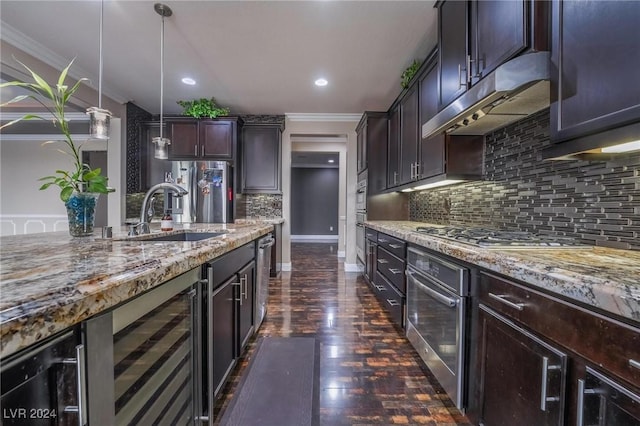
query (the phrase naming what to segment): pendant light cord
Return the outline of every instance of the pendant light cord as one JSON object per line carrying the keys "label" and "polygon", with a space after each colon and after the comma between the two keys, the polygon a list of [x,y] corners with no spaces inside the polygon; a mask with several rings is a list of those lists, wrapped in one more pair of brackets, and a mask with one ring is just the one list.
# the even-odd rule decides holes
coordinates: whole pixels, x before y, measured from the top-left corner
{"label": "pendant light cord", "polygon": [[161,99],[160,108],[160,138],[163,138],[163,103],[164,83],[163,85],[164,79],[164,15],[162,15],[161,20],[161,42],[160,63],[161,61],[160,78],[161,83],[160,94]]}
{"label": "pendant light cord", "polygon": [[98,108],[102,109],[102,83],[103,61],[103,18],[104,0],[101,0],[100,21],[100,25],[99,48],[99,80],[98,103]]}

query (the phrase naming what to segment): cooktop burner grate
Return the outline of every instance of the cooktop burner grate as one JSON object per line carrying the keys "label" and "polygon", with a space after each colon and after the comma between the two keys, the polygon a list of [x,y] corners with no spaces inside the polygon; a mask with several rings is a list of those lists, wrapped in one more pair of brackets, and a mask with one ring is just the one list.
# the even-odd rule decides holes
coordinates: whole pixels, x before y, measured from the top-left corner
{"label": "cooktop burner grate", "polygon": [[419,232],[481,247],[494,248],[518,248],[523,247],[527,248],[578,247],[589,247],[582,244],[570,237],[566,237],[536,234],[524,231],[504,231],[485,228],[468,228],[444,226],[443,227],[429,226],[421,226],[416,229]]}

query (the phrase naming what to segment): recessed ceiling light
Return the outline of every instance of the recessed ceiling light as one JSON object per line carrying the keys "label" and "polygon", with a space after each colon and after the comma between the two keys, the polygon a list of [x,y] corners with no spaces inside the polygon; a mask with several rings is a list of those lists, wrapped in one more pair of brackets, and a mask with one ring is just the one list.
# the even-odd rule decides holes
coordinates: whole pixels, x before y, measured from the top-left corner
{"label": "recessed ceiling light", "polygon": [[194,79],[187,77],[184,78],[183,77],[181,81],[185,84],[190,85],[195,85],[196,83],[196,81]]}
{"label": "recessed ceiling light", "polygon": [[326,79],[322,78],[315,80],[315,85],[320,87],[325,86],[329,83],[328,82]]}
{"label": "recessed ceiling light", "polygon": [[330,163],[334,163],[334,160],[333,159],[329,159],[328,162]]}

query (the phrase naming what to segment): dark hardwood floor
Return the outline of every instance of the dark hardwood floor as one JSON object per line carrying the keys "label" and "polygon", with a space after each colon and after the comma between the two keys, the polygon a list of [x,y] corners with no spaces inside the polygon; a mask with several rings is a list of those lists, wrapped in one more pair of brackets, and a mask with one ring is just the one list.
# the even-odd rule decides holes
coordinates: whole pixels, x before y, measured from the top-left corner
{"label": "dark hardwood floor", "polygon": [[271,278],[268,305],[268,313],[259,331],[250,343],[247,351],[236,367],[216,407],[219,418],[231,399],[238,383],[255,349],[256,339],[263,336],[298,336],[315,337],[320,343],[320,425],[414,424],[427,425],[468,425],[468,421],[456,408],[427,369],[404,336],[390,321],[360,274],[345,273],[342,263],[337,257],[337,245],[324,243],[292,243],[292,272],[282,272],[278,279]]}

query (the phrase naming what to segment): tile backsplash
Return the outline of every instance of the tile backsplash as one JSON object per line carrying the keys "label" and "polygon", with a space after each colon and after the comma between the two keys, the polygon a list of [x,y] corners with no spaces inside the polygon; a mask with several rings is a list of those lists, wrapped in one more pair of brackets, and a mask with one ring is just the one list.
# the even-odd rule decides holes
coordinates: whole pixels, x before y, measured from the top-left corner
{"label": "tile backsplash", "polygon": [[236,203],[236,214],[237,218],[269,218],[282,217],[282,195],[276,194],[237,194]]}
{"label": "tile backsplash", "polygon": [[541,149],[549,145],[549,110],[547,109],[485,136],[484,180],[409,194],[409,214],[411,220],[453,225],[482,226],[498,229],[521,230],[545,234],[571,236],[587,244],[627,249],[640,250],[640,155],[636,154],[609,162],[563,161],[541,161]]}

